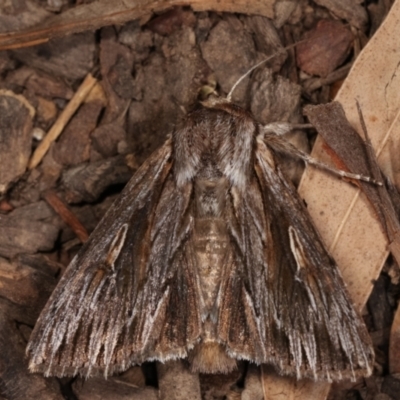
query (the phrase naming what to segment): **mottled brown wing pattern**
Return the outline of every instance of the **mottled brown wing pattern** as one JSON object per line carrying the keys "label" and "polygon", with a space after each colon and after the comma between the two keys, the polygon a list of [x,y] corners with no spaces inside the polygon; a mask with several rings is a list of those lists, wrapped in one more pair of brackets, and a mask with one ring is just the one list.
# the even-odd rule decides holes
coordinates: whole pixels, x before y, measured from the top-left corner
{"label": "mottled brown wing pattern", "polygon": [[226,267],[220,294],[220,311],[217,334],[226,345],[229,355],[262,363],[273,363],[281,373],[316,379],[335,380],[369,374],[373,363],[373,352],[371,342],[363,322],[352,306],[337,267],[327,252],[309,218],[306,210],[293,186],[285,179],[274,161],[270,151],[262,141],[258,139],[254,163],[254,175],[245,192],[231,190],[229,216],[227,220],[233,243],[230,263]]}
{"label": "mottled brown wing pattern", "polygon": [[186,217],[192,188],[190,183],[180,189],[178,194],[171,172],[171,141],[167,140],[165,145],[152,155],[137,172],[65,272],[61,280],[42,313],[31,336],[27,351],[30,358],[30,369],[52,375],[62,376],[79,374],[89,376],[100,371],[107,375],[127,369],[130,365],[154,358],[159,360],[185,356],[189,347],[193,346],[200,334],[200,320],[196,282],[184,243],[190,237],[191,219]]}

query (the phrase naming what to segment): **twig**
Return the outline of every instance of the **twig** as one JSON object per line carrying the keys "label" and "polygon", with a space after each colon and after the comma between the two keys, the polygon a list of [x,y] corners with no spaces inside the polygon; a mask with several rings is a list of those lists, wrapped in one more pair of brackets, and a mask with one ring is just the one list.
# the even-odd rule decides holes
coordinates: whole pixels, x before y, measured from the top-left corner
{"label": "twig", "polygon": [[55,192],[49,190],[44,196],[44,198],[51,207],[58,213],[61,218],[73,231],[82,243],[86,242],[89,236],[88,232],[75,215],[71,211],[68,207],[60,198]]}

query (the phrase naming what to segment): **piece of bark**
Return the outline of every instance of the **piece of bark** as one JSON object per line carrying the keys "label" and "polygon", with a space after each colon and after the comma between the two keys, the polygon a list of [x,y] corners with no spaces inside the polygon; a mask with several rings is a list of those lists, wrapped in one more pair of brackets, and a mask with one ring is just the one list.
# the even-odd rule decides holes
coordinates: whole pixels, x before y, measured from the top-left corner
{"label": "piece of bark", "polygon": [[2,75],[8,71],[11,71],[15,69],[16,68],[16,64],[15,60],[12,60],[8,52],[3,52],[0,52],[0,74],[2,74]]}
{"label": "piece of bark", "polygon": [[329,20],[322,20],[317,23],[316,27],[306,34],[306,39],[298,44],[296,48],[296,55],[297,63],[301,70],[310,75],[316,75],[322,77],[326,77],[344,62],[350,51],[354,39],[352,32],[339,21]]}
{"label": "piece of bark", "polygon": [[241,396],[241,400],[264,400],[263,387],[261,383],[261,372],[259,367],[253,364],[250,364],[247,371],[245,381],[245,387],[243,391]]}
{"label": "piece of bark", "polygon": [[[18,317],[19,322],[29,325],[33,325],[55,286],[56,282],[55,276],[57,272],[61,267],[59,264],[51,262],[43,256],[23,254],[14,259],[9,261],[0,257],[0,294],[1,298],[6,299],[10,307],[16,307],[23,308],[24,314]],[[12,315],[12,308],[8,309],[10,318]]]}
{"label": "piece of bark", "polygon": [[128,21],[150,16],[153,12],[160,12],[175,6],[191,6],[194,11],[210,11],[255,14],[273,18],[275,0],[255,0],[251,2],[247,0],[228,0],[221,2],[198,0],[187,1],[177,0],[168,0],[163,2],[143,0],[135,0],[115,1],[111,3],[107,0],[101,0],[71,8],[65,12],[47,19],[36,27],[19,32],[15,32],[0,35],[0,50],[37,44],[45,42],[54,37],[58,37],[88,30],[95,30],[104,26],[123,24]]}
{"label": "piece of bark", "polygon": [[399,395],[400,391],[400,380],[393,377],[389,375],[389,376],[385,377],[385,378],[382,384],[382,393],[384,393],[388,395],[393,399],[397,399]]}
{"label": "piece of bark", "polygon": [[123,374],[106,379],[100,376],[89,379],[85,379],[79,378],[75,380],[72,387],[75,394],[80,400],[112,400],[116,399],[121,400],[157,400],[158,398],[156,388],[146,387],[143,375],[140,367],[136,366],[131,368]]}
{"label": "piece of bark", "polygon": [[49,379],[45,379],[39,375],[29,373],[28,366],[28,361],[25,356],[26,341],[21,336],[16,322],[7,318],[7,312],[0,303],[0,323],[1,327],[0,338],[0,362],[2,386],[2,393],[6,396],[7,400],[20,400],[36,398],[43,400],[60,400],[64,399],[61,393],[58,382],[55,378]]}
{"label": "piece of bark", "polygon": [[[261,53],[257,53],[251,34],[243,31],[243,25],[239,19],[234,16],[227,16],[212,29],[206,42],[201,43],[202,56],[213,71],[222,90],[227,94],[239,78],[249,70],[253,66],[265,58]],[[249,79],[247,76],[238,87],[233,94],[232,101],[237,103],[244,98]],[[221,48],[225,48],[222,53]]]}
{"label": "piece of bark", "polygon": [[13,50],[12,55],[18,60],[51,75],[62,78],[68,81],[75,81],[84,78],[93,68],[96,48],[95,47],[95,37],[93,32],[85,32],[60,38],[40,45],[25,49]]}
{"label": "piece of bark", "polygon": [[26,0],[22,2],[3,2],[0,6],[0,32],[21,31],[19,30],[27,29],[43,22],[53,15],[47,11],[40,5],[33,1]]}
{"label": "piece of bark", "polygon": [[30,76],[25,84],[25,87],[37,95],[40,95],[47,98],[56,98],[71,99],[73,95],[73,90],[62,81],[49,76],[43,75],[45,74],[35,73]]}
{"label": "piece of bark", "polygon": [[269,60],[262,66],[271,68],[275,72],[280,71],[287,58],[287,53],[283,49],[283,45],[273,21],[270,19],[265,17],[254,15],[256,16],[243,17],[241,19],[247,29],[248,29],[252,32],[257,51],[261,52],[267,56],[274,56]]}
{"label": "piece of bark", "polygon": [[211,73],[209,68],[204,61],[196,44],[195,35],[193,29],[187,26],[183,26],[180,30],[175,32],[161,43],[162,55],[157,52],[148,57],[146,67],[141,69],[140,75],[142,80],[139,84],[143,89],[143,96],[142,101],[132,101],[128,111],[127,136],[129,148],[134,154],[139,164],[143,162],[155,149],[163,143],[167,135],[171,132],[173,128],[184,116],[183,110],[190,108],[196,101],[199,89],[205,77]]}
{"label": "piece of bark", "polygon": [[184,400],[188,399],[195,400],[201,400],[200,386],[199,381],[198,374],[191,374],[188,369],[180,359],[175,361],[168,361],[164,363],[158,363],[157,366],[159,385],[159,400],[168,400],[172,399],[177,400]]}
{"label": "piece of bark", "polygon": [[117,123],[113,122],[113,123],[106,124],[98,126],[91,134],[92,144],[93,148],[98,152],[105,158],[115,156],[118,152],[118,144],[122,141],[126,141],[126,132],[124,128]]}
{"label": "piece of bark", "polygon": [[23,400],[29,398],[38,398],[46,400],[63,399],[57,379],[46,379],[39,375],[29,373],[28,366],[28,361],[25,356],[25,349],[30,332],[29,326],[33,326],[40,313],[56,284],[55,275],[60,266],[53,262],[49,262],[44,256],[35,256],[23,255],[11,262],[0,258],[0,355],[1,385],[2,393],[6,395],[7,400]]}
{"label": "piece of bark", "polygon": [[38,202],[15,210],[7,215],[0,215],[0,255],[9,258],[21,253],[34,253],[38,251],[48,251],[52,249],[58,236],[59,227],[53,219],[53,212],[45,202]]}
{"label": "piece of bark", "polygon": [[28,66],[24,66],[7,74],[6,83],[11,84],[15,84],[26,87],[30,91],[39,96],[42,96],[48,98],[56,98],[71,99],[74,93],[72,89],[60,79],[54,78],[54,76],[36,70]]}
{"label": "piece of bark", "polygon": [[296,0],[283,0],[276,2],[274,9],[275,9],[274,24],[278,29],[284,26],[284,25],[289,19],[299,5],[299,2]]}
{"label": "piece of bark", "polygon": [[367,304],[372,320],[374,329],[372,330],[377,331],[382,330],[391,326],[393,317],[391,307],[388,301],[387,291],[388,287],[388,278],[381,275],[375,283]]}
{"label": "piece of bark", "polygon": [[35,114],[34,109],[23,96],[14,94],[13,92],[5,90],[0,90],[0,158],[1,162],[0,175],[0,196],[7,191],[11,183],[15,181],[25,172],[31,150],[31,141],[32,120]]}
{"label": "piece of bark", "polygon": [[53,156],[55,161],[60,164],[66,166],[73,166],[89,160],[91,140],[90,135],[92,131],[96,128],[99,116],[105,104],[101,99],[95,99],[92,101],[87,101],[82,105],[78,111],[73,117],[66,127],[58,142],[54,145]]}
{"label": "piece of bark", "polygon": [[[100,63],[100,69],[102,77],[102,85],[108,100],[108,105],[103,117],[103,123],[108,123],[113,121],[125,112],[131,97],[135,96],[139,97],[141,87],[133,86],[132,82],[133,78],[130,72],[133,66],[133,56],[127,47],[118,43],[116,34],[112,27],[108,27],[101,30],[100,55],[99,59]],[[121,87],[123,81],[129,82],[126,90]],[[118,90],[124,97],[120,96],[117,92]]]}
{"label": "piece of bark", "polygon": [[264,364],[262,367],[262,380],[264,395],[264,399],[270,400],[285,400],[290,399],[313,400],[318,398],[325,399],[330,389],[329,385],[325,382],[316,382],[309,379],[301,379],[297,380],[295,377],[279,376],[271,366]]}
{"label": "piece of bark", "polygon": [[[211,73],[210,69],[203,59],[196,41],[196,34],[194,29],[190,26],[183,25],[181,29],[168,36],[162,43],[160,47],[162,54],[165,58],[164,84],[166,85],[167,93],[162,93],[155,95],[162,100],[162,107],[165,108],[167,103],[173,103],[167,106],[171,107],[174,116],[174,120],[164,121],[164,128],[172,123],[176,123],[177,117],[183,116],[182,110],[192,106],[196,102],[199,88],[207,74]],[[146,86],[144,89],[144,94],[147,102],[153,97]],[[147,84],[152,79],[150,75],[146,75]]]}
{"label": "piece of bark", "polygon": [[[389,348],[389,370],[393,377],[400,379],[400,307],[397,306],[390,331]],[[397,215],[400,219],[400,195],[396,187],[390,182],[387,183],[388,191],[390,196]],[[399,268],[397,264],[394,270],[391,275],[389,269],[389,275],[391,279],[394,284],[398,284],[398,280]]]}
{"label": "piece of bark", "polygon": [[185,10],[181,7],[176,7],[150,20],[146,25],[150,30],[157,34],[167,36],[180,29],[183,24],[189,26],[194,27],[196,20],[192,12]]}
{"label": "piece of bark", "polygon": [[[37,99],[37,110],[36,108],[37,115],[37,119],[38,123],[42,125],[45,129],[49,129],[50,124],[54,122],[56,118],[58,112],[57,107],[54,102],[45,98],[38,96]],[[38,140],[42,140],[46,134],[44,130],[41,138],[37,138],[33,133],[34,138]]]}
{"label": "piece of bark", "polygon": [[352,25],[361,30],[365,29],[368,20],[368,16],[363,6],[358,4],[356,0],[315,0],[315,3],[327,8],[334,15],[349,22]]}
{"label": "piece of bark", "polygon": [[[20,68],[15,68],[8,72],[4,79],[4,85],[9,88],[11,87],[17,94],[21,93],[24,89],[26,82],[29,78],[36,70],[27,66],[22,65]],[[9,51],[8,54],[12,54]],[[17,63],[19,61],[14,61]]]}
{"label": "piece of bark", "polygon": [[132,177],[132,171],[127,165],[125,156],[117,156],[103,161],[92,163],[85,163],[69,169],[63,172],[62,180],[65,191],[65,200],[69,203],[92,202],[98,199],[105,189],[111,185],[122,184],[126,183]]}
{"label": "piece of bark", "polygon": [[132,61],[122,56],[118,56],[115,63],[108,72],[107,77],[114,91],[123,99],[132,99],[130,98],[141,99],[141,93],[135,85],[133,81],[132,70]]}
{"label": "piece of bark", "polygon": [[61,164],[57,163],[54,159],[53,155],[54,145],[52,145],[49,150],[44,157],[42,162],[38,168],[31,171],[28,181],[24,188],[24,182],[20,182],[23,190],[29,195],[29,191],[34,193],[37,191],[41,199],[43,197],[43,193],[56,187],[57,187],[59,178],[60,178],[63,168]]}
{"label": "piece of bark", "polygon": [[238,369],[234,370],[227,374],[200,374],[199,376],[201,393],[201,399],[217,399],[221,398],[226,397],[232,400],[239,395],[240,400],[240,394],[242,390],[236,384],[239,380],[243,380],[245,372],[245,368],[243,364],[239,362],[238,365]]}
{"label": "piece of bark", "polygon": [[398,308],[395,315],[392,325],[390,334],[389,349],[389,366],[391,374],[396,378],[400,380],[400,360],[399,362],[400,356],[400,309]]}
{"label": "piece of bark", "polygon": [[154,43],[154,33],[149,30],[143,30],[140,25],[139,21],[131,21],[123,26],[121,30],[118,35],[120,42],[125,45],[129,46],[133,53],[135,58],[135,62],[137,63],[141,62],[147,58]]}
{"label": "piece of bark", "polygon": [[367,8],[369,12],[368,12],[370,19],[370,27],[369,29],[370,35],[373,35],[377,30],[384,20],[389,12],[392,5],[392,1],[388,0],[382,0],[375,3],[368,4]]}

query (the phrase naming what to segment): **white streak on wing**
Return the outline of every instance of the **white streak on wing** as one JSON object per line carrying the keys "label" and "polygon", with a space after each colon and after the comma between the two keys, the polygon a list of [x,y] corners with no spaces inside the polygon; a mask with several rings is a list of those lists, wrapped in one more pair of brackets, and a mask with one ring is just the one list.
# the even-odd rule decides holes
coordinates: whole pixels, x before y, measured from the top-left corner
{"label": "white streak on wing", "polygon": [[110,266],[113,271],[115,270],[115,262],[117,259],[125,243],[126,238],[128,229],[128,224],[124,223],[119,230],[111,243],[109,250],[107,254],[106,263]]}
{"label": "white streak on wing", "polygon": [[[246,289],[245,291],[245,298],[248,305],[248,308],[251,310],[253,319],[256,323],[259,342],[262,344],[265,343],[265,329],[262,329],[261,324],[260,318],[256,316],[256,315],[253,302],[251,297],[247,291]],[[258,357],[261,359],[265,359],[266,357],[265,346],[260,346],[262,351],[263,352],[262,357]]]}
{"label": "white streak on wing", "polygon": [[154,327],[154,322],[158,317],[159,313],[161,312],[164,307],[165,304],[169,297],[170,291],[170,287],[168,287],[168,288],[164,293],[158,304],[156,309],[153,315],[148,315],[146,319],[143,328],[143,332],[142,334],[144,346],[145,348],[150,337]]}
{"label": "white streak on wing", "polygon": [[[296,231],[292,226],[289,226],[288,230],[290,242],[290,246],[291,250],[296,262],[297,268],[297,272],[299,273],[305,266],[304,258],[302,250],[303,250]],[[298,275],[296,275],[295,279],[299,281],[301,281]]]}
{"label": "white streak on wing", "polygon": [[291,250],[296,262],[297,266],[297,273],[295,277],[295,280],[303,284],[307,292],[310,302],[312,308],[315,313],[318,313],[318,310],[314,295],[311,289],[309,283],[302,279],[300,274],[302,269],[305,269],[307,265],[304,254],[304,250],[300,240],[296,231],[292,226],[289,226],[288,230],[290,242],[290,246]]}

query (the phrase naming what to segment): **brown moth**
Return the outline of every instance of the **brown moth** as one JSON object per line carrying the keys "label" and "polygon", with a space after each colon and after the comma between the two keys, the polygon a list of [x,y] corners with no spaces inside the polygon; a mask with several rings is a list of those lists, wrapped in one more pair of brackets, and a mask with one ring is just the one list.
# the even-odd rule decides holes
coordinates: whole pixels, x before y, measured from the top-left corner
{"label": "brown moth", "polygon": [[236,368],[237,360],[273,364],[281,374],[325,380],[351,379],[371,374],[374,356],[371,341],[363,321],[354,309],[336,264],[326,249],[293,185],[285,179],[275,158],[277,152],[296,152],[280,137],[258,123],[248,112],[224,99],[213,99],[189,115],[167,140],[139,169],[69,266],[43,311],[33,331],[27,348],[31,371],[57,376],[90,375],[100,372],[107,376],[148,360],[162,361],[187,357],[193,371],[208,373],[226,373]]}

